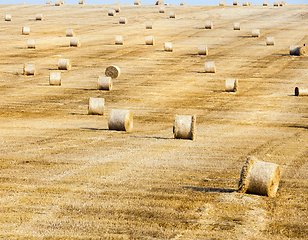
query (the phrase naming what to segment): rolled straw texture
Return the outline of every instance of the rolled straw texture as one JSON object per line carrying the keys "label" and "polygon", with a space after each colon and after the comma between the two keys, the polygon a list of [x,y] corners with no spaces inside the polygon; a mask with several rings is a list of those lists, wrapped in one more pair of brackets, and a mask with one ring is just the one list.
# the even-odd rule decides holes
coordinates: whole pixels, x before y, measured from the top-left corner
{"label": "rolled straw texture", "polygon": [[208,47],[205,45],[201,45],[199,46],[198,47],[198,54],[201,55],[208,55]]}
{"label": "rolled straw texture", "polygon": [[112,78],[113,79],[117,78],[119,77],[121,72],[119,67],[114,65],[110,65],[112,66],[108,66],[105,71],[105,75]]}
{"label": "rolled straw texture", "polygon": [[133,116],[130,110],[112,110],[108,123],[108,126],[110,130],[114,130],[131,132],[133,129]]}
{"label": "rolled straw texture", "polygon": [[73,47],[80,47],[81,45],[80,39],[75,37],[72,37],[70,40],[70,46]]}
{"label": "rolled straw texture", "polygon": [[61,70],[70,70],[71,68],[71,64],[69,59],[59,59],[58,64],[58,69]]}
{"label": "rolled straw texture", "polygon": [[308,96],[308,88],[302,88],[296,87],[295,90],[295,96]]}
{"label": "rolled straw texture", "polygon": [[227,92],[236,92],[238,89],[238,80],[236,79],[226,79],[226,83],[225,90]]}
{"label": "rolled straw texture", "polygon": [[166,42],[164,45],[164,51],[167,51],[172,52],[173,50],[173,46],[172,42]]}
{"label": "rolled straw texture", "polygon": [[57,71],[52,71],[54,72],[50,72],[49,80],[49,84],[52,85],[57,86],[61,86],[61,72]]}
{"label": "rolled straw texture", "polygon": [[214,62],[212,61],[210,62],[206,62],[205,65],[205,73],[216,73],[216,67]]}
{"label": "rolled straw texture", "polygon": [[196,117],[195,115],[189,116],[191,115],[177,115],[175,118],[174,126],[173,129],[174,137],[178,139],[189,139],[194,140],[195,136],[195,129],[196,121]]}
{"label": "rolled straw texture", "polygon": [[104,115],[104,107],[105,99],[103,98],[96,98],[90,97],[89,100],[88,114],[91,115]]}
{"label": "rolled straw texture", "polygon": [[23,74],[26,75],[35,75],[35,68],[34,64],[24,64],[23,70]]}
{"label": "rolled straw texture", "polygon": [[146,45],[155,45],[154,37],[152,36],[146,36]]}
{"label": "rolled straw texture", "polygon": [[112,78],[110,77],[102,76],[104,77],[99,77],[98,82],[98,90],[106,90],[111,91],[112,89]]}

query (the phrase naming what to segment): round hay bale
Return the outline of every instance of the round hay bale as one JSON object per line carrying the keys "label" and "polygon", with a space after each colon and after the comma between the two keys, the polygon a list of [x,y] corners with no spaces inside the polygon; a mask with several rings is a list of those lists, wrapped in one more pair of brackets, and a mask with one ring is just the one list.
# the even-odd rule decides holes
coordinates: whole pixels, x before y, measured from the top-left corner
{"label": "round hay bale", "polygon": [[146,42],[145,40],[146,44],[147,45],[155,45],[154,37],[152,36],[146,36]]}
{"label": "round hay bale", "polygon": [[23,27],[22,30],[22,35],[30,35],[30,27]]}
{"label": "round hay bale", "polygon": [[280,5],[279,1],[274,1],[273,5],[274,7],[278,7]]}
{"label": "round hay bale", "polygon": [[120,68],[118,66],[112,65],[110,66],[108,66],[105,71],[105,75],[112,78],[113,79],[118,78],[120,75]]}
{"label": "round hay bale", "polygon": [[49,85],[60,86],[61,86],[61,72],[59,71],[52,71],[51,73],[50,71],[49,81]]}
{"label": "round hay bale", "polygon": [[55,1],[55,6],[61,6],[61,1]]}
{"label": "round hay bale", "polygon": [[46,4],[51,5],[52,3],[52,1],[46,1]]}
{"label": "round hay bale", "polygon": [[108,12],[108,16],[115,16],[116,14],[116,10],[112,9],[111,8]]}
{"label": "round hay bale", "polygon": [[23,71],[23,75],[35,75],[35,71],[36,72],[34,64],[24,64]]}
{"label": "round hay bale", "polygon": [[236,22],[235,21],[233,28],[235,30],[240,30],[240,23]]}
{"label": "round hay bale", "polygon": [[238,89],[238,80],[236,79],[226,79],[225,90],[227,92],[236,92]]}
{"label": "round hay bale", "polygon": [[290,46],[290,55],[295,55],[299,56],[300,52],[300,47],[298,46]]}
{"label": "round hay bale", "polygon": [[263,6],[268,6],[268,1],[263,1]]}
{"label": "round hay bale", "polygon": [[169,17],[170,18],[176,18],[176,13],[174,12],[170,12]]}
{"label": "round hay bale", "polygon": [[282,1],[281,4],[283,4],[284,7],[286,5],[286,1]]}
{"label": "round hay bale", "polygon": [[186,6],[186,2],[182,2],[181,1],[180,6]]}
{"label": "round hay bale", "polygon": [[166,42],[164,45],[164,51],[174,52],[173,51],[173,47],[172,42]]}
{"label": "round hay bale", "polygon": [[214,61],[210,61],[212,62],[205,62],[205,73],[216,73],[216,67]]}
{"label": "round hay bale", "polygon": [[65,1],[61,1],[61,4],[64,5],[65,3]]}
{"label": "round hay bale", "polygon": [[135,0],[134,3],[134,5],[141,5],[141,2],[137,0]]}
{"label": "round hay bale", "polygon": [[160,7],[159,12],[160,13],[165,13],[165,8],[164,7]]}
{"label": "round hay bale", "polygon": [[195,136],[195,130],[196,120],[196,116],[194,115],[176,115],[174,124],[173,129],[174,138],[179,139],[189,139],[194,140]]}
{"label": "round hay bale", "polygon": [[156,0],[155,5],[164,5],[164,2],[162,1],[157,1]]}
{"label": "round hay bale", "polygon": [[98,82],[98,90],[106,90],[111,91],[112,89],[112,79],[111,77],[101,76],[103,77],[99,77]]}
{"label": "round hay bale", "polygon": [[11,21],[11,15],[10,14],[6,14],[4,19],[6,20],[4,21]]}
{"label": "round hay bale", "polygon": [[59,59],[58,64],[58,69],[61,70],[70,70],[71,68],[71,64],[69,59]]}
{"label": "round hay bale", "polygon": [[250,5],[249,2],[245,1],[242,3],[242,6],[249,6]]}
{"label": "round hay bale", "polygon": [[253,157],[249,157],[242,168],[241,173],[239,184],[239,192],[242,193],[248,192],[263,195],[270,197],[275,197],[278,189],[280,177],[280,169],[278,164],[271,163],[260,161]]}
{"label": "round hay bale", "polygon": [[123,36],[115,36],[115,44],[118,45],[124,45],[124,43]]}
{"label": "round hay bale", "polygon": [[36,16],[36,20],[39,21],[43,20],[43,14],[37,14]]}
{"label": "round hay bale", "polygon": [[66,37],[74,37],[75,35],[75,34],[73,29],[67,29],[66,32]]}
{"label": "round hay bale", "polygon": [[260,37],[260,33],[259,29],[252,29],[252,37],[256,37],[259,38]]}
{"label": "round hay bale", "polygon": [[308,96],[308,89],[306,88],[302,88],[296,87],[295,90],[295,96]]}
{"label": "round hay bale", "polygon": [[198,48],[198,54],[201,55],[208,55],[208,47],[205,45],[199,45]]}
{"label": "round hay bale", "polygon": [[239,1],[233,1],[233,5],[235,6],[239,5]]}
{"label": "round hay bale", "polygon": [[303,45],[305,46],[300,47],[299,51],[299,55],[302,56],[307,56],[308,54],[308,46]]}
{"label": "round hay bale", "polygon": [[226,2],[224,1],[220,1],[219,4],[219,6],[226,6]]}
{"label": "round hay bale", "polygon": [[85,0],[79,0],[79,4],[85,4]]}
{"label": "round hay bale", "polygon": [[125,17],[120,17],[119,22],[121,24],[127,24],[127,21]]}
{"label": "round hay bale", "polygon": [[114,9],[116,13],[120,13],[121,11],[121,7],[120,6],[116,6]]}
{"label": "round hay bale", "polygon": [[109,130],[125,131],[130,132],[133,130],[133,116],[130,110],[112,110],[108,123]]}
{"label": "round hay bale", "polygon": [[34,49],[36,48],[35,43],[36,43],[35,39],[28,39],[27,48],[31,48]]}
{"label": "round hay bale", "polygon": [[76,37],[72,37],[70,40],[70,47],[80,47],[81,45],[80,39]]}
{"label": "round hay bale", "polygon": [[90,97],[89,99],[88,114],[91,115],[104,115],[104,105],[105,101],[104,98],[96,98]]}
{"label": "round hay bale", "polygon": [[153,29],[153,23],[151,22],[146,22],[146,29]]}
{"label": "round hay bale", "polygon": [[274,37],[267,37],[266,41],[266,45],[275,45]]}
{"label": "round hay bale", "polygon": [[213,29],[213,23],[210,21],[206,21],[205,24],[205,29]]}

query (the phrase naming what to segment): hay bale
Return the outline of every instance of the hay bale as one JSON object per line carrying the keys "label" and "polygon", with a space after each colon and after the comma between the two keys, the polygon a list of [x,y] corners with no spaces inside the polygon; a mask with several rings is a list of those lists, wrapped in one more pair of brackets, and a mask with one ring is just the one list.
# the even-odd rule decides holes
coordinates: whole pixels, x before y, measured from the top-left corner
{"label": "hay bale", "polygon": [[79,4],[85,4],[85,0],[79,0]]}
{"label": "hay bale", "polygon": [[176,18],[176,13],[174,12],[170,12],[169,14],[169,18]]}
{"label": "hay bale", "polygon": [[263,1],[263,6],[268,6],[268,1]]}
{"label": "hay bale", "polygon": [[116,5],[120,5],[121,4],[117,1],[113,3]]}
{"label": "hay bale", "polygon": [[116,6],[114,9],[116,13],[120,13],[121,11],[121,7],[120,6]]}
{"label": "hay bale", "polygon": [[117,78],[119,77],[121,72],[120,73],[120,68],[118,66],[112,65],[110,66],[108,66],[105,71],[105,75],[112,78],[113,79]]}
{"label": "hay bale", "polygon": [[241,173],[239,184],[239,188],[238,192],[243,193],[248,192],[263,195],[270,197],[275,197],[278,189],[280,177],[280,169],[278,164],[271,163],[260,161],[253,157],[249,157],[242,168]]}
{"label": "hay bale", "polygon": [[4,19],[6,20],[4,21],[11,21],[11,15],[10,14],[6,14]]}
{"label": "hay bale", "polygon": [[43,20],[43,14],[37,14],[36,16],[36,20],[39,21]]}
{"label": "hay bale", "polygon": [[267,45],[275,45],[274,37],[267,37],[266,42]]}
{"label": "hay bale", "polygon": [[281,4],[283,4],[284,7],[286,5],[286,1],[282,1]]}
{"label": "hay bale", "polygon": [[212,62],[205,62],[205,73],[216,73],[216,67],[214,61],[210,61]]}
{"label": "hay bale", "polygon": [[116,14],[116,10],[112,9],[111,8],[108,12],[108,16],[115,16]]}
{"label": "hay bale", "polygon": [[233,1],[233,5],[235,6],[239,5],[239,1]]}
{"label": "hay bale", "polygon": [[198,48],[198,54],[201,55],[208,55],[208,47],[205,45],[199,45]]}
{"label": "hay bale", "polygon": [[124,43],[123,36],[115,36],[115,44],[118,45],[124,45]]}
{"label": "hay bale", "polygon": [[133,116],[130,110],[112,110],[108,123],[109,130],[125,131],[130,132],[133,130]]}
{"label": "hay bale", "polygon": [[164,45],[164,51],[173,52],[173,47],[172,42],[166,42]]}
{"label": "hay bale", "polygon": [[146,22],[146,29],[153,29],[153,23],[151,22]]}
{"label": "hay bale", "polygon": [[35,75],[35,71],[36,72],[34,64],[24,64],[23,69],[23,75]]}
{"label": "hay bale", "polygon": [[23,27],[22,30],[22,35],[30,35],[30,27]]}
{"label": "hay bale", "polygon": [[125,17],[120,17],[119,22],[121,24],[127,24],[127,21]]}
{"label": "hay bale", "polygon": [[157,1],[156,0],[155,5],[164,5],[164,2],[162,1]]}
{"label": "hay bale", "polygon": [[34,49],[36,48],[35,43],[36,43],[35,39],[28,39],[27,48],[31,48]]}
{"label": "hay bale", "polygon": [[181,1],[180,6],[186,6],[186,2],[182,2]]}
{"label": "hay bale", "polygon": [[66,37],[74,37],[75,35],[75,34],[73,29],[67,29],[66,32]]}
{"label": "hay bale", "polygon": [[226,79],[225,90],[227,92],[236,92],[238,89],[238,80],[236,79]]}
{"label": "hay bale", "polygon": [[278,7],[280,5],[279,1],[274,1],[273,5],[274,7]]}
{"label": "hay bale", "polygon": [[61,72],[59,71],[52,71],[51,73],[50,71],[49,81],[49,85],[60,86],[61,86]]}
{"label": "hay bale", "polygon": [[308,96],[308,89],[306,88],[302,88],[296,87],[295,90],[295,96]]}
{"label": "hay bale", "polygon": [[104,102],[105,102],[104,98],[98,98],[90,97],[89,99],[88,114],[91,115],[104,115]]}
{"label": "hay bale", "polygon": [[165,8],[164,7],[160,7],[159,12],[160,13],[165,13]]}
{"label": "hay bale", "polygon": [[69,59],[59,59],[58,64],[58,69],[61,70],[70,70],[71,68],[71,63]]}
{"label": "hay bale", "polygon": [[80,39],[76,37],[72,37],[70,40],[70,47],[80,47],[81,45]]}
{"label": "hay bale", "polygon": [[174,124],[173,129],[174,138],[179,139],[189,139],[194,140],[195,136],[195,130],[196,120],[196,116],[194,115],[176,115]]}
{"label": "hay bale", "polygon": [[55,1],[55,6],[61,6],[61,1]]}
{"label": "hay bale", "polygon": [[220,1],[219,4],[219,6],[226,6],[226,2],[224,1]]}
{"label": "hay bale", "polygon": [[135,0],[134,3],[134,5],[141,5],[141,2],[137,0]]}
{"label": "hay bale", "polygon": [[61,4],[64,5],[65,3],[65,1],[61,1]]}
{"label": "hay bale", "polygon": [[233,28],[235,30],[240,30],[240,23],[236,22],[235,21]]}
{"label": "hay bale", "polygon": [[252,29],[252,37],[256,37],[259,38],[260,37],[260,33],[259,29]]}
{"label": "hay bale", "polygon": [[308,46],[307,46],[303,45],[305,46],[300,47],[299,54],[301,56],[307,56],[308,54]]}
{"label": "hay bale", "polygon": [[300,47],[298,46],[290,46],[290,55],[295,55],[299,56],[300,52]]}
{"label": "hay bale", "polygon": [[46,1],[46,4],[51,5],[52,3],[52,1]]}
{"label": "hay bale", "polygon": [[206,21],[205,24],[205,29],[213,29],[213,23],[210,21]]}
{"label": "hay bale", "polygon": [[146,44],[147,45],[155,45],[154,37],[152,36],[146,36],[146,42],[145,40]]}
{"label": "hay bale", "polygon": [[103,77],[99,77],[98,82],[98,90],[106,90],[111,91],[112,89],[112,79],[111,77],[101,76]]}
{"label": "hay bale", "polygon": [[242,6],[249,6],[250,5],[249,2],[245,1],[242,3]]}

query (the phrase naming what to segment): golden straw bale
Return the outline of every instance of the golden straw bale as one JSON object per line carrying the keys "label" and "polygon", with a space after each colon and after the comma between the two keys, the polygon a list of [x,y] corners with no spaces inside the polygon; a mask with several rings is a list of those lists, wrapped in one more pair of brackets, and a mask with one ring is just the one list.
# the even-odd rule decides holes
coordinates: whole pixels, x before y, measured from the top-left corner
{"label": "golden straw bale", "polygon": [[146,45],[155,45],[154,37],[152,36],[146,36]]}
{"label": "golden straw bale", "polygon": [[133,130],[133,116],[130,110],[112,110],[111,114],[109,118],[108,124],[109,130],[125,131],[130,132]]}
{"label": "golden straw bale", "polygon": [[39,21],[43,20],[43,14],[37,14],[36,16],[36,20]]}
{"label": "golden straw bale", "polygon": [[35,43],[36,43],[35,39],[28,39],[27,48],[31,48],[34,49],[36,48]]}
{"label": "golden straw bale", "polygon": [[70,40],[70,47],[80,47],[81,45],[80,39],[76,37],[72,37]]}
{"label": "golden straw bale", "polygon": [[201,55],[208,55],[208,47],[205,45],[201,45],[199,46],[198,47],[198,54]]}
{"label": "golden straw bale", "polygon": [[70,70],[71,68],[71,64],[69,59],[59,59],[58,64],[58,69],[61,70]]}
{"label": "golden straw bale", "polygon": [[30,33],[30,27],[23,27],[22,30],[22,35],[29,35]]}
{"label": "golden straw bale", "polygon": [[267,37],[266,42],[267,45],[275,45],[274,37]]}
{"label": "golden straw bale", "polygon": [[205,29],[213,29],[213,23],[210,21],[206,21],[205,24]]}
{"label": "golden straw bale", "polygon": [[75,35],[75,34],[73,29],[67,29],[66,32],[66,37],[74,37]]}
{"label": "golden straw bale", "polygon": [[146,29],[153,29],[153,23],[151,22],[146,22]]}
{"label": "golden straw bale", "polygon": [[196,121],[196,117],[195,115],[189,116],[191,115],[177,115],[175,118],[173,129],[174,138],[179,139],[189,139],[194,140],[195,136],[195,129]]}
{"label": "golden straw bale", "polygon": [[98,82],[98,90],[106,90],[111,91],[112,89],[112,79],[111,77],[103,76],[101,77],[99,77]]}
{"label": "golden straw bale", "polygon": [[36,72],[34,64],[24,64],[23,71],[23,75],[35,75],[35,71]]}
{"label": "golden straw bale", "polygon": [[227,92],[236,92],[238,89],[238,80],[236,79],[226,79],[225,90]]}
{"label": "golden straw bale", "polygon": [[91,115],[104,115],[104,107],[105,99],[103,98],[98,98],[90,97],[89,99],[88,114]]}
{"label": "golden straw bale", "polygon": [[172,42],[166,42],[164,45],[164,51],[174,52],[173,51],[173,46]]}
{"label": "golden straw bale", "polygon": [[49,84],[52,85],[57,86],[61,86],[61,72],[59,71],[53,71],[51,72],[50,73],[49,80]]}
{"label": "golden straw bale", "polygon": [[11,19],[12,19],[10,14],[6,14],[5,17],[5,21],[11,21]]}
{"label": "golden straw bale", "polygon": [[105,75],[112,78],[113,79],[117,78],[119,77],[121,72],[119,67],[114,65],[110,65],[112,66],[108,66],[105,71]]}
{"label": "golden straw bale", "polygon": [[210,61],[212,62],[206,62],[205,65],[205,73],[216,73],[216,67],[214,61]]}

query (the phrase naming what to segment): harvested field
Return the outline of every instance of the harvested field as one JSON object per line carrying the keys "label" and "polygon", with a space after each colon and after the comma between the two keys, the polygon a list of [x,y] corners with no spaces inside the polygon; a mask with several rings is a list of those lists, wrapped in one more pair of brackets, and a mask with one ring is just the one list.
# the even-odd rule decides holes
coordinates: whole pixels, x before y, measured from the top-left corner
{"label": "harvested field", "polygon": [[[218,6],[165,6],[165,13],[159,13],[160,5],[121,5],[121,12],[114,17],[108,16],[108,11],[117,5],[79,5],[77,1],[75,5],[66,4],[58,7],[44,3],[40,5],[0,5],[1,13],[12,15],[12,21],[1,21],[0,92],[0,176],[1,186],[0,237],[8,239],[233,239],[305,239],[308,235],[308,122],[307,96],[294,96],[294,87],[308,85],[308,56],[289,56],[289,48],[293,45],[301,46],[308,41],[308,6]],[[237,189],[242,167],[248,156],[255,156],[258,160],[278,164],[281,172],[279,187],[275,198],[251,194],[239,194]],[[196,115],[195,140],[174,139],[173,133],[175,115]],[[133,132],[108,130],[108,120],[112,109],[130,110],[134,119]],[[121,75],[113,81],[113,91],[97,90],[98,79],[111,64],[121,68]],[[71,59],[71,70],[61,72],[61,86],[49,86],[50,71],[58,70],[58,59]],[[106,99],[104,115],[88,115],[88,102],[90,97]],[[240,87],[236,93],[225,92],[225,81],[229,78],[239,79]],[[78,48],[69,47],[70,38],[66,37],[66,29],[72,29],[83,44]],[[36,49],[27,49],[28,36],[20,34],[23,26],[31,27],[31,38],[36,40]],[[35,64],[36,75],[23,75],[23,63]],[[204,73],[204,63],[215,61],[216,73]],[[198,55],[198,45],[207,45],[210,55]],[[155,38],[155,46],[145,45],[144,40],[149,34]],[[116,35],[123,35],[126,45],[114,45]],[[173,42],[174,52],[164,52],[164,42]],[[211,20],[215,26],[212,30],[204,29],[205,20]],[[261,38],[252,38],[251,29],[260,29]],[[266,46],[267,36],[275,37],[275,46]],[[241,31],[233,31],[233,22],[241,23]],[[155,28],[146,31],[145,22],[153,22]],[[37,13],[43,14],[45,21],[34,21]],[[119,24],[119,17],[127,17],[127,24]],[[169,19],[169,12],[176,12],[177,19]]]}

